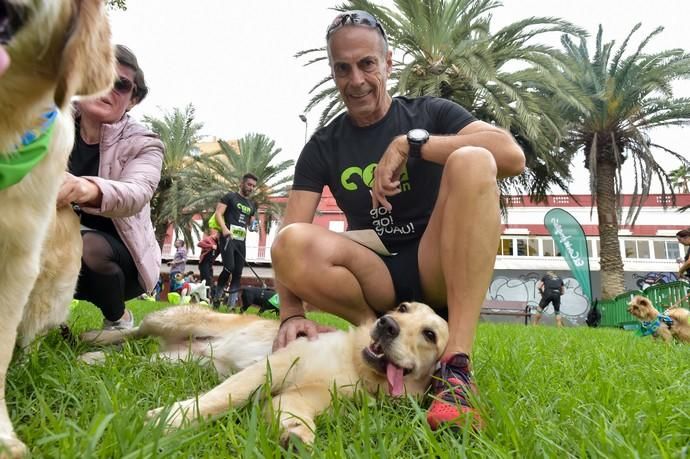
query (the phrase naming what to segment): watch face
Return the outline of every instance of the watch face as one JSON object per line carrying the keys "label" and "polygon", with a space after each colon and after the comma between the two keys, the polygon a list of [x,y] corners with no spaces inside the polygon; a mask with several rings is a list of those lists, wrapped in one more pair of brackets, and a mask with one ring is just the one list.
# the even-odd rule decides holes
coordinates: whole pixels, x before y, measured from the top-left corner
{"label": "watch face", "polygon": [[426,130],[422,129],[413,129],[409,131],[407,136],[410,141],[419,142],[423,142],[427,140],[429,136],[429,134]]}

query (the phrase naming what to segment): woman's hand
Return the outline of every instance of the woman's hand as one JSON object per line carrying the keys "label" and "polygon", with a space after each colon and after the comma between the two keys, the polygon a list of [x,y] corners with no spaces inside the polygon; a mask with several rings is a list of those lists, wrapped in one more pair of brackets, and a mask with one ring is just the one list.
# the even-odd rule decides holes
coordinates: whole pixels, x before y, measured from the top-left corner
{"label": "woman's hand", "polygon": [[102,197],[102,193],[99,187],[94,183],[84,178],[75,176],[65,171],[65,177],[58,193],[57,202],[57,207],[61,207],[69,205],[73,203],[90,207],[100,207]]}

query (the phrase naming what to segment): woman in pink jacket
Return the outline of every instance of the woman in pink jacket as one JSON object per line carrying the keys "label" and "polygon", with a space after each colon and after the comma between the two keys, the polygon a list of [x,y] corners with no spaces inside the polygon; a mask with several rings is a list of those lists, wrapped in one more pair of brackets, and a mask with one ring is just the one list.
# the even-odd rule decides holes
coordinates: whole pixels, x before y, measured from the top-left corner
{"label": "woman in pink jacket", "polygon": [[155,237],[150,215],[150,201],[159,182],[163,158],[163,145],[156,135],[130,118],[127,112],[144,99],[148,91],[143,74],[133,53],[126,47],[118,45],[116,49],[118,77],[112,90],[101,98],[80,102],[77,107],[75,141],[65,178],[58,196],[58,206],[73,204],[81,209],[82,238],[83,242],[82,268],[75,298],[90,301],[100,308],[104,316],[103,327],[108,329],[133,327],[133,315],[125,306],[125,301],[153,289],[159,276],[161,253]]}

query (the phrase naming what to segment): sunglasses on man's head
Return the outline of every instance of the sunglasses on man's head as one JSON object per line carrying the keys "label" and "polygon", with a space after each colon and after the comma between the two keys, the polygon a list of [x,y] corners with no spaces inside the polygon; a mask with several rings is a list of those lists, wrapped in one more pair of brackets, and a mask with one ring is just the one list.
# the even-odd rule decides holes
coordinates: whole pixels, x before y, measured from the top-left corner
{"label": "sunglasses on man's head", "polygon": [[130,93],[134,87],[134,83],[130,80],[124,77],[120,77],[115,80],[113,88],[116,92],[122,95],[126,95]]}
{"label": "sunglasses on man's head", "polygon": [[356,10],[354,11],[350,11],[344,12],[336,16],[327,30],[326,39],[328,40],[333,33],[342,27],[347,24],[362,25],[377,29],[379,30],[385,40],[387,40],[385,32],[382,26],[374,16],[365,11]]}

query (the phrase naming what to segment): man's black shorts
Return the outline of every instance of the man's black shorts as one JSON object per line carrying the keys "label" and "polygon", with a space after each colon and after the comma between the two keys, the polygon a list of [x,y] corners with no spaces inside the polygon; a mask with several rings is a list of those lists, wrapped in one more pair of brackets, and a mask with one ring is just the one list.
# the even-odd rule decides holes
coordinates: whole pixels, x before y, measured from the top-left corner
{"label": "man's black shorts", "polygon": [[542,310],[546,308],[550,302],[553,304],[555,313],[558,314],[560,313],[560,309],[561,297],[560,291],[547,291],[543,293],[541,300],[539,304],[539,309]]}
{"label": "man's black shorts", "polygon": [[418,258],[419,240],[416,240],[399,247],[395,255],[391,256],[380,256],[383,261],[386,265],[393,281],[396,298],[396,303],[407,301],[423,301],[422,289],[420,280]]}
{"label": "man's black shorts", "polygon": [[[420,278],[418,254],[420,240],[418,239],[397,248],[396,255],[390,256],[379,255],[387,267],[393,282],[397,305],[398,304],[405,301],[415,301],[424,302],[423,291]],[[448,319],[448,312],[447,307],[433,308],[437,314],[446,320]]]}

